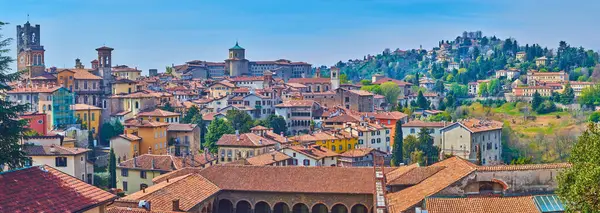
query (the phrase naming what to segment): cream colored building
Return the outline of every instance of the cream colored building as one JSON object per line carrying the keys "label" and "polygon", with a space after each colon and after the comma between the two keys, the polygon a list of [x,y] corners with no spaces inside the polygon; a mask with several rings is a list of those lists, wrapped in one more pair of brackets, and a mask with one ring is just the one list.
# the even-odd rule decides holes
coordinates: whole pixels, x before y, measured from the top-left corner
{"label": "cream colored building", "polygon": [[30,159],[29,166],[39,166],[48,165],[60,171],[70,175],[88,183],[93,185],[93,180],[94,168],[92,163],[87,160],[87,152],[91,150],[80,148],[69,148],[56,145],[42,146],[44,145],[25,145],[25,152]]}
{"label": "cream colored building", "polygon": [[239,160],[248,158],[272,151],[277,147],[279,143],[275,141],[259,135],[254,133],[246,133],[244,134],[225,134],[218,140],[216,144],[218,147],[219,163],[227,163]]}
{"label": "cream colored building", "polygon": [[170,155],[160,155],[144,154],[119,163],[117,166],[117,188],[122,189],[126,194],[130,194],[136,192],[153,185],[152,179],[162,174],[186,167],[193,167],[204,168],[212,165],[216,162],[213,157],[209,155],[192,155],[184,157],[177,157]]}
{"label": "cream colored building", "polygon": [[472,119],[468,119],[451,124],[441,129],[442,139],[442,143],[441,150],[446,154],[451,154],[465,158],[474,161],[478,159],[478,150],[479,148],[481,163],[483,165],[488,165],[499,164],[502,160],[501,156],[502,150],[501,136],[503,123],[495,121]]}

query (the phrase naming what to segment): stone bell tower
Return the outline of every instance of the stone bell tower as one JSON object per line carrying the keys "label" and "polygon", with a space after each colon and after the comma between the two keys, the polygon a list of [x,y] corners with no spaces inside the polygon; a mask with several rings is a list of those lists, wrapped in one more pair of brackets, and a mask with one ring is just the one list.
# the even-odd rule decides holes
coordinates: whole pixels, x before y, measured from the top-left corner
{"label": "stone bell tower", "polygon": [[19,25],[17,27],[17,67],[18,71],[29,70],[23,77],[29,78],[38,76],[44,73],[45,70],[44,55],[45,50],[40,41],[40,25],[33,26],[27,21],[23,26]]}

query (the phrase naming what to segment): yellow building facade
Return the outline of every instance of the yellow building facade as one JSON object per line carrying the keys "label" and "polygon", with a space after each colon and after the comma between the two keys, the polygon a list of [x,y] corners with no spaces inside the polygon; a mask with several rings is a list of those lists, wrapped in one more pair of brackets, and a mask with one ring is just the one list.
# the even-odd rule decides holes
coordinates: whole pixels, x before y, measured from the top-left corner
{"label": "yellow building facade", "polygon": [[113,89],[112,93],[113,95],[122,94],[129,94],[133,93],[137,91],[136,86],[136,82],[128,79],[119,79],[114,82],[113,85],[112,89]]}
{"label": "yellow building facade", "polygon": [[75,117],[79,119],[80,119],[82,123],[85,123],[88,127],[88,129],[92,131],[94,133],[94,137],[98,135],[99,130],[101,114],[101,108],[95,106],[84,104],[76,104],[74,105]]}
{"label": "yellow building facade", "polygon": [[148,120],[157,122],[172,123],[179,123],[180,115],[179,113],[178,113],[167,111],[160,109],[155,109],[151,111],[142,112],[138,113],[138,119],[144,120]]}
{"label": "yellow building facade", "polygon": [[342,153],[349,150],[356,149],[358,141],[358,136],[351,133],[343,131],[338,132],[319,132],[311,134],[308,134],[291,137],[290,140],[292,144],[297,145],[312,144],[319,145],[337,153]]}
{"label": "yellow building facade", "polygon": [[167,142],[167,129],[168,125],[167,123],[143,120],[132,119],[125,123],[126,133],[136,135],[141,138],[139,149],[140,154],[167,154],[168,145]]}

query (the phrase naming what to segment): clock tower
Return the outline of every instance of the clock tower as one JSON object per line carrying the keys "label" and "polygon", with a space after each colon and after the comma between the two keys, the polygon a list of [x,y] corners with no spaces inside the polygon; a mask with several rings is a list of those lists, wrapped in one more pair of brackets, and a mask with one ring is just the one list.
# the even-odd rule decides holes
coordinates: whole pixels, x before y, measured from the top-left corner
{"label": "clock tower", "polygon": [[17,67],[18,71],[27,70],[29,71],[24,74],[24,78],[29,78],[38,76],[44,73],[45,70],[44,55],[45,50],[44,49],[40,42],[40,25],[31,26],[28,20],[23,26],[19,25],[17,27]]}

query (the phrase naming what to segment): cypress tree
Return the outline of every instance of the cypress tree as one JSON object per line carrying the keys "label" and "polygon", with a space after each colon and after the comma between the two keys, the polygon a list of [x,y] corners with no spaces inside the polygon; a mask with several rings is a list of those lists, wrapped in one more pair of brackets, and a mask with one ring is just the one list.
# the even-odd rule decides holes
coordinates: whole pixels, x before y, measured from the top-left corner
{"label": "cypress tree", "polygon": [[109,181],[109,188],[116,188],[116,157],[114,153],[114,151],[111,147],[109,161],[109,174],[110,172]]}
{"label": "cypress tree", "polygon": [[402,129],[401,120],[396,121],[395,130],[395,134],[394,143],[392,151],[392,161],[393,165],[398,166],[402,163],[403,163],[403,134]]}

